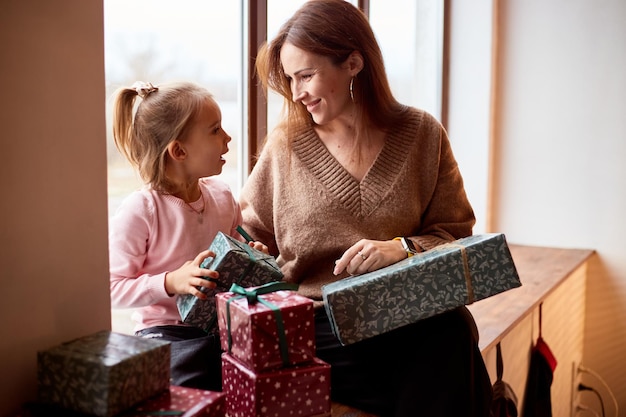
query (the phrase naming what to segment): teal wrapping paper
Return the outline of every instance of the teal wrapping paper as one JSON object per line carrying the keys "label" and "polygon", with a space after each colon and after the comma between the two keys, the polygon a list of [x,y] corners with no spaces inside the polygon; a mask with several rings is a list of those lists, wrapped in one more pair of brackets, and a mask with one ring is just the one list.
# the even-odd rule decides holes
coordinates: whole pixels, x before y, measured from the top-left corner
{"label": "teal wrapping paper", "polygon": [[202,266],[219,272],[216,289],[201,289],[208,296],[206,300],[202,300],[190,294],[178,295],[176,301],[182,322],[201,328],[208,332],[218,333],[215,294],[228,291],[233,283],[245,287],[251,287],[282,280],[283,275],[274,257],[258,251],[222,232],[218,232],[209,248],[217,255],[213,258],[208,258],[203,262]]}
{"label": "teal wrapping paper", "polygon": [[113,416],[169,388],[170,384],[170,343],[161,340],[149,339],[105,331],[76,339],[37,353],[38,401],[44,404],[50,404],[66,409],[103,417]]}
{"label": "teal wrapping paper", "polygon": [[471,236],[432,249],[373,272],[340,280],[323,287],[323,300],[334,332],[343,345],[355,343],[435,315],[503,292],[522,285],[504,235],[494,233]]}

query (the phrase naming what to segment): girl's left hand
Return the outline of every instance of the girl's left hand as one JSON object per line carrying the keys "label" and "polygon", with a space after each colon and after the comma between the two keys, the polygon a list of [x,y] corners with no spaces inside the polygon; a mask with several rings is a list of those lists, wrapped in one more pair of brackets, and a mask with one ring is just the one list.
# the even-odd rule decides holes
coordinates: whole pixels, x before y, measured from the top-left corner
{"label": "girl's left hand", "polygon": [[210,256],[215,258],[215,253],[209,250],[205,250],[197,255],[193,260],[185,262],[180,268],[166,273],[164,279],[164,286],[167,293],[171,296],[178,294],[190,294],[202,299],[206,299],[207,295],[198,289],[198,287],[203,287],[211,289],[216,287],[216,283],[207,278],[219,279],[219,272],[210,269],[202,268],[201,265],[204,259]]}
{"label": "girl's left hand", "polygon": [[406,258],[407,254],[399,240],[380,241],[363,239],[345,251],[341,258],[335,262],[334,275],[338,275],[344,272],[344,271],[351,275],[357,275],[376,270],[387,266]]}

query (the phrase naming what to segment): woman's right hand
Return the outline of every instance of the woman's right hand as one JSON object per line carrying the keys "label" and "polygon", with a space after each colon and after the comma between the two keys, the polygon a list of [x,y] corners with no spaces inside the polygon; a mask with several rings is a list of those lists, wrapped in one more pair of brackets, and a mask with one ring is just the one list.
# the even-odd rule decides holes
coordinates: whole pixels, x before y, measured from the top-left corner
{"label": "woman's right hand", "polygon": [[345,271],[350,275],[356,275],[377,270],[397,262],[407,257],[406,251],[402,248],[402,244],[397,240],[381,241],[362,239],[346,250],[340,259],[336,260],[333,275],[339,275]]}
{"label": "woman's right hand", "polygon": [[197,255],[194,260],[185,262],[181,267],[174,271],[167,272],[165,276],[165,289],[170,296],[178,294],[190,294],[205,300],[208,296],[196,287],[204,287],[210,289],[215,288],[217,284],[203,277],[218,279],[219,273],[213,270],[199,267],[205,258],[216,255],[211,250],[206,250]]}

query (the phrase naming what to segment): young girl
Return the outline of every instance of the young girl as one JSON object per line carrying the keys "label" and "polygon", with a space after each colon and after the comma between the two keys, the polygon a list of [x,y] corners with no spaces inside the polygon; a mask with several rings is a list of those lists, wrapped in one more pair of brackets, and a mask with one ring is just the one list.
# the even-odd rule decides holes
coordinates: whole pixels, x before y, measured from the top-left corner
{"label": "young girl", "polygon": [[[179,83],[157,87],[147,83],[136,83],[133,87],[120,89],[115,96],[113,123],[113,132],[116,145],[120,151],[138,171],[146,186],[126,198],[110,222],[110,275],[112,308],[136,308],[133,317],[136,335],[171,341],[171,368],[172,384],[213,390],[221,390],[221,362],[218,336],[182,323],[176,304],[176,294],[192,294],[203,300],[206,296],[198,287],[212,288],[216,285],[203,277],[219,278],[216,271],[201,268],[200,264],[207,257],[216,255],[207,249],[218,231],[240,238],[235,228],[242,222],[240,208],[227,185],[213,176],[221,173],[231,137],[222,129],[220,109],[210,93],[205,89],[191,83]],[[252,242],[250,246],[267,253],[267,248],[259,242]]]}

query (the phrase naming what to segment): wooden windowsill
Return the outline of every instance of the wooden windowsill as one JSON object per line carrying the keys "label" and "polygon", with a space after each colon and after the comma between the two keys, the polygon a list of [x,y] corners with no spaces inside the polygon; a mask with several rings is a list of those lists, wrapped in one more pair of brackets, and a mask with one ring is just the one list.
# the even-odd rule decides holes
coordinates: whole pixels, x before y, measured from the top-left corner
{"label": "wooden windowsill", "polygon": [[483,352],[492,348],[500,341],[520,322],[544,301],[546,297],[550,294],[580,266],[590,258],[594,251],[586,249],[568,249],[517,245],[509,244],[510,250],[518,272],[522,286],[480,301],[468,306],[476,321],[480,334],[479,347]]}

